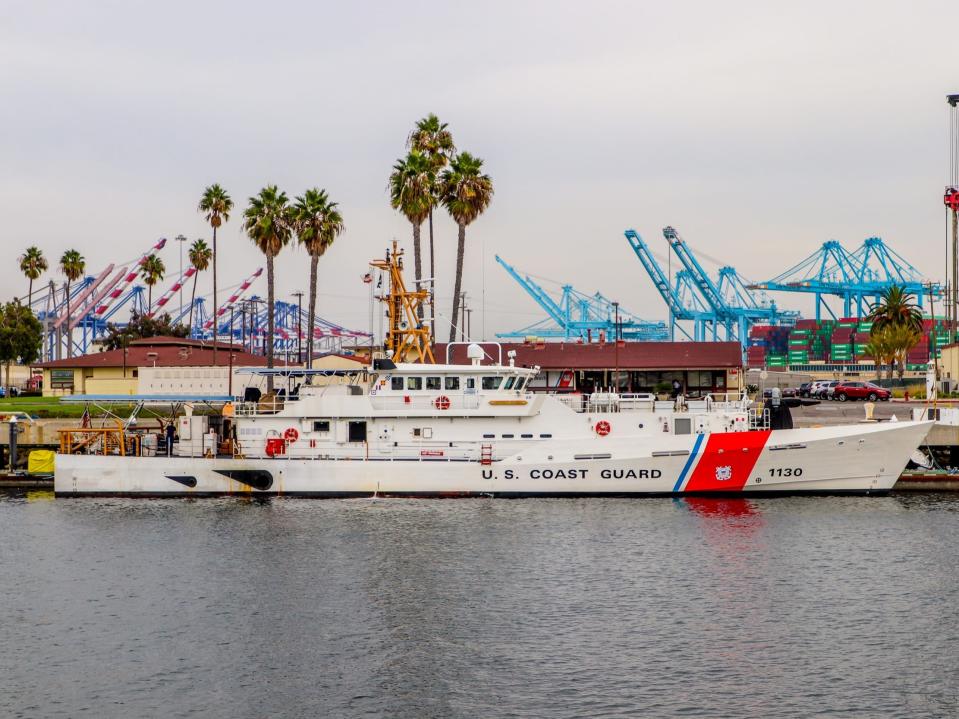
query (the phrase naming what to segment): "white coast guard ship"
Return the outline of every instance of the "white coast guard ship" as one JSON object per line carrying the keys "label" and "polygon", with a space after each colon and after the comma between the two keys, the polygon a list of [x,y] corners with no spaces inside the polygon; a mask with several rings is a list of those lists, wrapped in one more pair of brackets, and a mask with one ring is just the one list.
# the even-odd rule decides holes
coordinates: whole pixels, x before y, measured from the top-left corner
{"label": "white coast guard ship", "polygon": [[[539,370],[501,363],[482,365],[483,350],[470,346],[471,365],[374,363],[373,370],[343,374],[348,383],[314,387],[310,382],[321,371],[272,371],[287,378],[289,393],[233,405],[233,417],[211,425],[209,417],[189,416],[179,418],[180,436],[170,456],[146,456],[128,436],[111,443],[107,436],[66,445],[56,460],[55,489],[57,496],[104,495],[146,496],[295,495],[326,497],[406,496],[607,496],[729,493],[882,493],[890,490],[932,423],[924,420],[794,429],[770,429],[768,410],[751,409],[747,396],[716,396],[694,401],[660,401],[650,394],[551,395],[531,392],[528,386]],[[225,456],[217,432],[236,438]]]}

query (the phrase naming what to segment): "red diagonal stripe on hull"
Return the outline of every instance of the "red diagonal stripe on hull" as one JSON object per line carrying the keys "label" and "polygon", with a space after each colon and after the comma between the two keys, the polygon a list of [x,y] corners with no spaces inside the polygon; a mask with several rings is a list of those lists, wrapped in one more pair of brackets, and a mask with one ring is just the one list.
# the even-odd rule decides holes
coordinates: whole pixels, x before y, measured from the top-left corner
{"label": "red diagonal stripe on hull", "polygon": [[[709,435],[704,451],[684,489],[687,492],[718,491],[741,491],[749,479],[752,471],[768,439],[770,431],[761,431],[719,433]],[[729,479],[721,479],[727,475]]]}

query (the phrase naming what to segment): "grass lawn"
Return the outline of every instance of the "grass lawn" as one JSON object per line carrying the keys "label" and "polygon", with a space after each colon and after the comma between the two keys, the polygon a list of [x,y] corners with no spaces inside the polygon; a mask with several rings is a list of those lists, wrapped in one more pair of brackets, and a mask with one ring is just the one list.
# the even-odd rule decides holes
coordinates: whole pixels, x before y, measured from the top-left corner
{"label": "grass lawn", "polygon": [[[18,397],[0,399],[0,413],[16,411],[24,412],[36,418],[78,418],[82,416],[85,406],[81,403],[61,403],[58,397]],[[117,414],[121,415],[128,414],[134,405],[130,404],[112,405],[111,409]],[[94,406],[90,407],[91,416],[97,417],[102,415]]]}

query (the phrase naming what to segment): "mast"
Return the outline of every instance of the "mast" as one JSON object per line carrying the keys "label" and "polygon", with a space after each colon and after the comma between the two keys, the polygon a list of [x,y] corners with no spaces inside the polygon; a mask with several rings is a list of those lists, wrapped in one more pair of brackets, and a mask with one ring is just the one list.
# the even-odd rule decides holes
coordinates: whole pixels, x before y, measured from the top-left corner
{"label": "mast", "polygon": [[389,273],[390,281],[389,295],[376,298],[386,303],[389,325],[384,342],[385,347],[394,362],[413,361],[423,363],[435,363],[430,340],[431,332],[429,323],[420,318],[421,308],[429,302],[430,291],[425,289],[411,291],[407,290],[403,277],[403,251],[398,248],[398,243],[394,239],[391,253],[388,248],[385,259],[372,260],[369,266]]}

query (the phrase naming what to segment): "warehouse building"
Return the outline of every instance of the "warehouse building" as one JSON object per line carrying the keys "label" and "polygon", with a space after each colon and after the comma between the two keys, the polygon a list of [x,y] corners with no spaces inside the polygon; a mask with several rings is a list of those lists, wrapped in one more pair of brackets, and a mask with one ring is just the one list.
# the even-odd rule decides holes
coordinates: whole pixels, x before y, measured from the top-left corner
{"label": "warehouse building", "polygon": [[94,395],[148,395],[171,394],[198,395],[226,395],[231,388],[234,394],[241,394],[247,384],[256,384],[250,376],[237,370],[266,366],[266,357],[249,353],[237,345],[217,343],[216,367],[213,358],[213,343],[176,337],[155,337],[132,341],[127,348],[94,353],[37,364],[43,373],[43,396],[59,396],[75,394]]}
{"label": "warehouse building", "polygon": [[[694,395],[712,392],[740,391],[743,379],[743,362],[741,346],[736,342],[620,342],[602,343],[524,342],[520,343],[480,343],[492,362],[498,361],[501,345],[503,363],[507,362],[508,352],[515,351],[515,364],[528,367],[539,366],[542,371],[531,387],[542,390],[591,392],[618,387],[619,392],[653,392],[660,386],[678,381],[684,394]],[[468,363],[465,344],[450,345],[450,358],[453,363]],[[439,343],[434,350],[437,362],[446,362],[447,346]]]}

